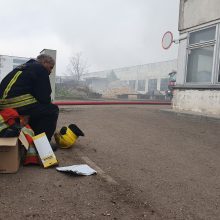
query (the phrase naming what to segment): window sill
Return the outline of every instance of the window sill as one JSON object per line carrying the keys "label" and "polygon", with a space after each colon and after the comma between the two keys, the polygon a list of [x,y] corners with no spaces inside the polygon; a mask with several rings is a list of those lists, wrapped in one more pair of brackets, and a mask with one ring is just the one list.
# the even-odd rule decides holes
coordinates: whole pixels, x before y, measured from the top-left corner
{"label": "window sill", "polygon": [[206,90],[204,89],[215,90],[220,90],[220,84],[217,84],[213,85],[176,85],[172,87],[175,89],[202,89]]}

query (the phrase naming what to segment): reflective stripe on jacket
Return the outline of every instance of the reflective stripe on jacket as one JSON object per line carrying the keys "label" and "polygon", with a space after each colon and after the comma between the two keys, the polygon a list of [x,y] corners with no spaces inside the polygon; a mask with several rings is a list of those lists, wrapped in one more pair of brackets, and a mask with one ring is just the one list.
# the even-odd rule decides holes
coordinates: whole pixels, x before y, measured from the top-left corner
{"label": "reflective stripe on jacket", "polygon": [[7,97],[8,93],[13,85],[16,81],[19,76],[21,75],[22,71],[18,71],[11,80],[8,84],[3,94],[3,97],[1,98],[5,99]]}
{"label": "reflective stripe on jacket", "polygon": [[12,108],[16,108],[21,107],[32,104],[37,102],[37,101],[31,94],[27,94],[19,96],[12,98],[10,98],[6,99],[9,92],[13,85],[17,80],[20,75],[21,75],[22,71],[17,71],[16,73],[10,81],[4,91],[2,99],[0,99],[0,109]]}
{"label": "reflective stripe on jacket", "polygon": [[47,104],[51,103],[51,88],[49,75],[47,70],[42,64],[32,59],[25,63],[19,66],[14,69],[4,77],[0,84],[0,109],[11,108],[20,108],[25,107],[30,105],[34,107],[36,103]]}
{"label": "reflective stripe on jacket", "polygon": [[0,109],[12,108],[16,108],[28,105],[35,103],[37,103],[37,100],[30,94],[25,94],[27,95],[23,95],[12,98],[6,99],[0,99]]}
{"label": "reflective stripe on jacket", "polygon": [[10,127],[8,126],[10,125],[6,124],[4,119],[0,114],[0,132],[6,128]]}

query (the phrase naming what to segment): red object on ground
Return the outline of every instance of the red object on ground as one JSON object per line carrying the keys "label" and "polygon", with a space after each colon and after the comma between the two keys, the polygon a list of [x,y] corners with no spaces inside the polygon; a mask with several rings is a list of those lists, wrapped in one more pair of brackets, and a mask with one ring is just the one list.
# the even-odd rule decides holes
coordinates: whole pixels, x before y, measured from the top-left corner
{"label": "red object on ground", "polygon": [[166,105],[171,105],[171,102],[165,101],[54,101],[53,103],[57,105],[126,105],[124,104],[133,105]]}
{"label": "red object on ground", "polygon": [[38,156],[26,156],[26,157],[24,161],[23,165],[27,166],[28,165],[40,165],[39,159]]}
{"label": "red object on ground", "polygon": [[25,158],[23,164],[24,165],[40,165],[39,157],[38,156],[37,152],[34,146],[32,145],[30,145],[28,151],[27,150]]}

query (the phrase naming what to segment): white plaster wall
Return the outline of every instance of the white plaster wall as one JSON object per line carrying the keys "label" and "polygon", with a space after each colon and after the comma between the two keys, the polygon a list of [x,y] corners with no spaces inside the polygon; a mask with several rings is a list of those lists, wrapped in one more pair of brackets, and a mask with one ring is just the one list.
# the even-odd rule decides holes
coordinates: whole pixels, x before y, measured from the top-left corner
{"label": "white plaster wall", "polygon": [[[146,80],[145,88],[145,92],[143,93],[147,93],[148,91],[148,80]],[[137,87],[136,90],[137,92]]]}
{"label": "white plaster wall", "polygon": [[219,19],[220,19],[220,1],[218,0],[180,0],[180,4],[179,25],[179,29],[180,31],[199,25],[212,21]]}
{"label": "white plaster wall", "polygon": [[14,66],[13,59],[15,59],[27,61],[30,59],[28,58],[22,57],[10,56],[4,55],[0,55],[0,81],[11,71],[13,70],[13,64]]}
{"label": "white plaster wall", "polygon": [[180,34],[180,39],[182,39],[179,44],[178,53],[177,69],[176,82],[177,85],[183,85],[185,80],[184,76],[185,76],[186,61],[187,55],[187,49],[186,51],[187,45],[187,35],[186,33],[184,34]]}
{"label": "white plaster wall", "polygon": [[[144,93],[148,92],[148,83],[149,79],[157,79],[157,90],[160,90],[160,84],[161,78],[169,78],[169,73],[175,71],[177,71],[177,59],[173,60],[172,60],[155,63],[148,64],[135,66],[112,69],[103,71],[93,72],[88,73],[84,75],[84,79],[92,77],[97,77],[104,78],[110,73],[111,73],[113,70],[119,80],[124,81],[135,80],[136,84],[135,91],[137,91],[144,94]],[[138,83],[138,80],[145,80],[146,82],[144,91],[138,91],[137,87]]]}
{"label": "white plaster wall", "polygon": [[120,68],[102,71],[88,73],[84,75],[84,78],[95,77],[105,77],[113,70],[118,78],[121,80],[145,80],[150,79],[167,78],[169,77],[169,73],[177,70],[177,58],[176,60],[172,60],[161,62],[148,64],[135,66],[129,67]]}
{"label": "white plaster wall", "polygon": [[148,64],[131,67],[116,69],[114,70],[117,76],[122,80],[136,80],[134,79],[141,80],[152,79],[164,77],[164,78],[168,78],[170,72],[178,70],[177,69],[177,60],[169,60],[171,61],[167,61],[161,62]]}
{"label": "white plaster wall", "polygon": [[50,75],[50,81],[52,90],[51,99],[54,100],[55,98],[55,86],[56,70],[56,50],[46,49],[43,50],[39,53],[44,54],[46,54],[51,56],[55,61],[55,65]]}
{"label": "white plaster wall", "polygon": [[13,66],[12,57],[1,56],[1,71],[0,80],[2,80],[13,68]]}
{"label": "white plaster wall", "polygon": [[157,89],[159,92],[161,83],[161,78],[160,78],[158,79],[157,80]]}
{"label": "white plaster wall", "polygon": [[177,111],[188,111],[200,113],[209,115],[213,115],[220,116],[220,91],[216,90],[194,90],[196,89],[190,90],[178,90],[178,89],[174,91],[174,96],[172,100],[173,109]]}

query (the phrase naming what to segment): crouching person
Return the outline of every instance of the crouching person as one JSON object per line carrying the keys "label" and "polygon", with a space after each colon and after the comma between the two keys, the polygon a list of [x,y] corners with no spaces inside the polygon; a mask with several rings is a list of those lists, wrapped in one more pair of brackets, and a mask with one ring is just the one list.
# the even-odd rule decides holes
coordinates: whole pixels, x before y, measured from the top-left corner
{"label": "crouching person", "polygon": [[[52,92],[50,83],[49,76],[55,64],[54,59],[48,55],[43,54],[38,56],[36,60],[31,58],[28,62],[17,67],[10,72],[2,81],[0,85],[0,109],[12,108],[16,109],[19,115],[25,115],[29,116],[29,124],[33,130],[36,135],[45,132],[49,141],[50,141],[56,129],[56,126],[59,113],[59,108],[51,102],[51,92]],[[52,147],[55,151],[56,146],[52,143]]]}

